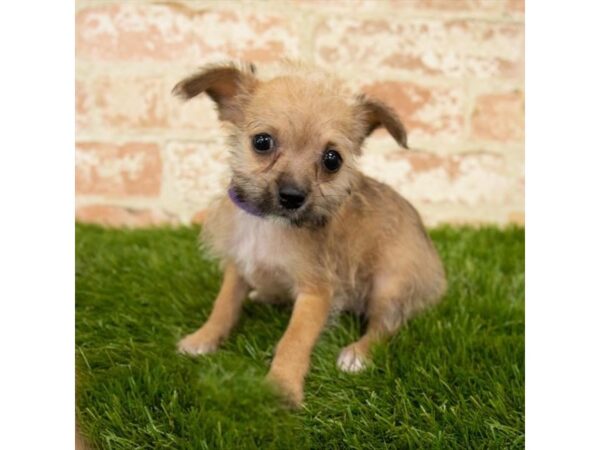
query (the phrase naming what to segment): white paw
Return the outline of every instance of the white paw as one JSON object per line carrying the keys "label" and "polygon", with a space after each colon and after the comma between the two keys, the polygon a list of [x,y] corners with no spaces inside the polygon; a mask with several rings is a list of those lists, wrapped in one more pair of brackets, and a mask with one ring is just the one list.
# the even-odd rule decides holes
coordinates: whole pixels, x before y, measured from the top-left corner
{"label": "white paw", "polygon": [[366,357],[359,353],[357,353],[352,345],[350,345],[342,350],[337,360],[337,365],[339,369],[345,372],[355,373],[361,371],[367,367],[367,361]]}
{"label": "white paw", "polygon": [[256,290],[252,290],[247,297],[252,301],[257,303],[268,304],[280,304],[283,300],[279,297],[275,295],[260,291]]}
{"label": "white paw", "polygon": [[189,335],[181,340],[178,344],[178,351],[181,353],[191,355],[199,355],[211,353],[217,350],[218,345],[213,342],[208,342],[196,339],[194,335]]}

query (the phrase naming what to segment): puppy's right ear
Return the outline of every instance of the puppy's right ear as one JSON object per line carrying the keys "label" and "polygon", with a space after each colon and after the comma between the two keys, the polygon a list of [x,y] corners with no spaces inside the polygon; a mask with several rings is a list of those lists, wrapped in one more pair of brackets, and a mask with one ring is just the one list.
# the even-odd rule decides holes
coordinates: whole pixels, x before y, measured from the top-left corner
{"label": "puppy's right ear", "polygon": [[217,65],[205,67],[200,71],[182,80],[173,88],[172,93],[186,100],[191,99],[204,91],[216,103],[220,120],[230,122],[237,125],[241,124],[243,120],[243,99],[251,94],[258,82],[254,75],[255,69],[252,64],[246,66],[238,67],[233,64]]}

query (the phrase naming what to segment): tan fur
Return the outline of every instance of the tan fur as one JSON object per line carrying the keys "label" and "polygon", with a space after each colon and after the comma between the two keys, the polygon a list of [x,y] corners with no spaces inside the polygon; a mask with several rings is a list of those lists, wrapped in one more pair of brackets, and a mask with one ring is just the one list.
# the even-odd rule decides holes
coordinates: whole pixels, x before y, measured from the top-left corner
{"label": "tan fur", "polygon": [[[415,209],[391,188],[360,173],[356,159],[360,155],[362,142],[378,126],[384,126],[400,144],[406,147],[406,134],[403,126],[392,110],[379,101],[349,94],[338,81],[297,66],[288,66],[283,75],[266,80],[259,80],[251,69],[228,65],[211,67],[182,81],[175,90],[186,98],[196,96],[199,86],[216,101],[222,120],[230,122],[232,184],[248,202],[265,210],[261,218],[240,209],[225,193],[208,211],[203,231],[203,240],[213,255],[222,261],[226,269],[223,285],[207,324],[180,342],[180,350],[194,354],[212,351],[234,326],[248,288],[254,289],[253,297],[269,300],[295,300],[291,321],[277,348],[269,376],[296,405],[302,401],[304,378],[309,366],[310,353],[330,313],[348,309],[368,316],[366,335],[342,350],[338,364],[342,370],[354,371],[363,368],[372,344],[391,335],[412,315],[439,300],[445,291],[445,274],[437,253]],[[277,207],[277,188],[285,181],[301,187],[308,193],[306,204],[297,211],[281,211]],[[251,137],[259,133],[270,133],[278,145],[270,154],[257,154],[252,148]],[[343,158],[341,170],[329,174],[320,162],[325,148],[334,148]],[[209,89],[216,83],[221,94],[213,95]]]}

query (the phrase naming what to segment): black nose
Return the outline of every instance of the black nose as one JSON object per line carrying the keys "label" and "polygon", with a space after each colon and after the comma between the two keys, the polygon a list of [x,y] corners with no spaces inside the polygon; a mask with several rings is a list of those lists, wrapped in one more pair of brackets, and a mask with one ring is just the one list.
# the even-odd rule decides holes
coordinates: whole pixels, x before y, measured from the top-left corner
{"label": "black nose", "polygon": [[286,185],[279,187],[279,201],[280,205],[286,209],[292,210],[300,208],[303,204],[306,198],[306,193],[293,186]]}

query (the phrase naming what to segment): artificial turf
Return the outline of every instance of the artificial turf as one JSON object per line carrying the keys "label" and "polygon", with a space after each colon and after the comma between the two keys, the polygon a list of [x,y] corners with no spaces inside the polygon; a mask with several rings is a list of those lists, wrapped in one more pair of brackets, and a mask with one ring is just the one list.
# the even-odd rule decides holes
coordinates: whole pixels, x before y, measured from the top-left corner
{"label": "artificial turf", "polygon": [[194,358],[175,353],[176,340],[200,326],[208,314],[222,278],[217,266],[198,250],[197,228],[118,230],[78,224],[76,231],[76,323],[77,415],[80,427],[92,447],[118,449],[221,449],[461,448],[522,448],[524,444],[524,230],[520,228],[439,228],[431,231],[447,270],[449,289],[442,304],[412,320],[387,344],[376,349],[371,367],[361,374],[340,373],[334,364],[340,349],[360,336],[360,320],[350,315],[340,315],[324,332],[314,352],[305,390],[305,406],[299,411],[286,410],[263,381],[276,343],[284,331],[291,309],[247,302],[238,327],[216,354]]}

